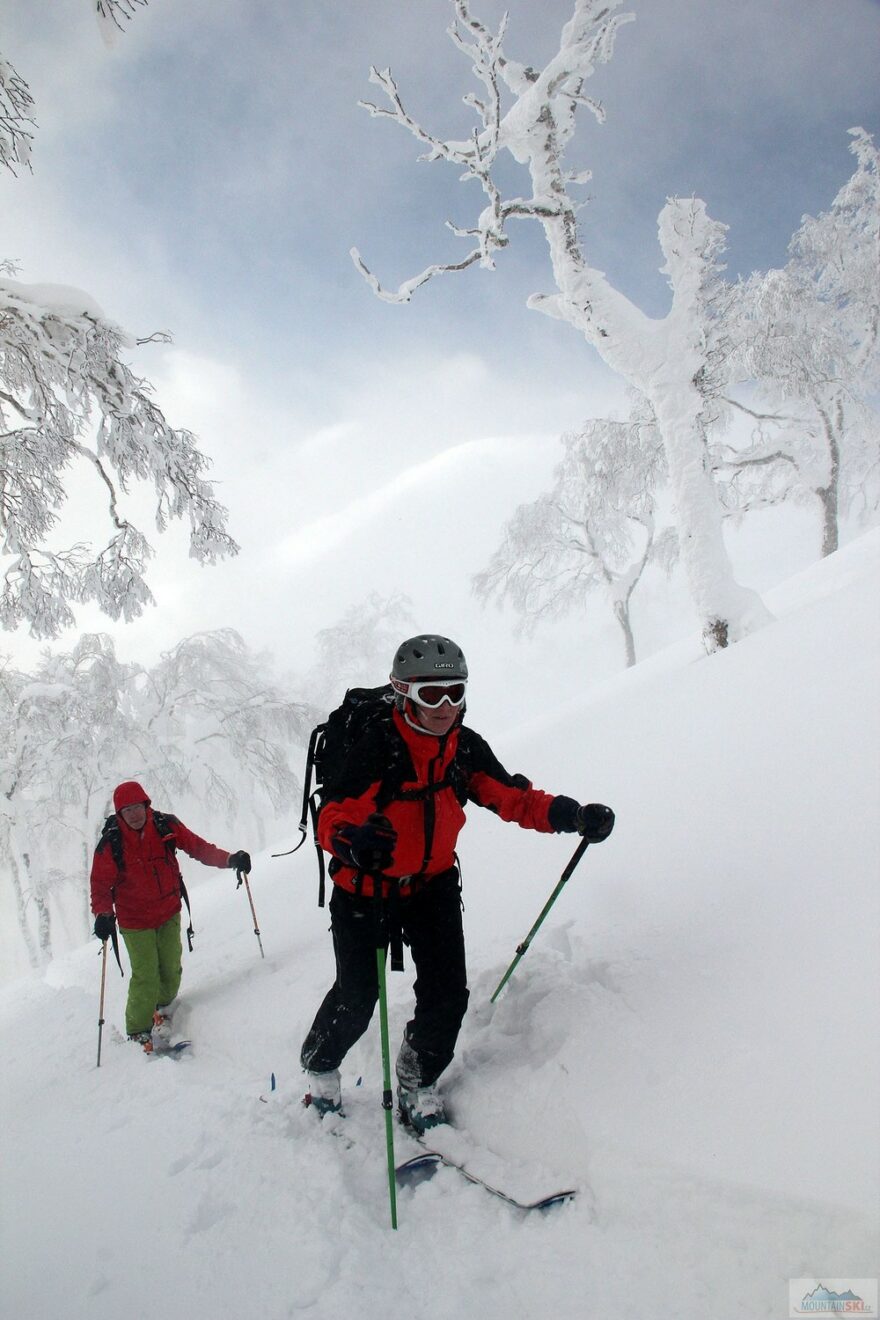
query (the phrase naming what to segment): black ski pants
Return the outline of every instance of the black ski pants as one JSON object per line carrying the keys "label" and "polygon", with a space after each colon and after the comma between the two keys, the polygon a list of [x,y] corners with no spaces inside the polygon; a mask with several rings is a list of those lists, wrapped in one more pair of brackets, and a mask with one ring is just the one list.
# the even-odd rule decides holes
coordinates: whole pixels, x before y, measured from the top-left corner
{"label": "black ski pants", "polygon": [[415,1010],[404,1031],[410,1072],[415,1053],[419,1086],[430,1086],[451,1061],[468,1000],[460,884],[457,870],[453,869],[432,880],[413,896],[402,898],[393,906],[375,899],[355,896],[335,886],[330,901],[331,926],[336,964],[336,978],[319,1009],[301,1050],[301,1063],[308,1071],[321,1072],[336,1069],[350,1048],[368,1028],[378,997],[377,947],[388,948],[390,919],[397,908],[404,941],[409,947],[415,970]]}

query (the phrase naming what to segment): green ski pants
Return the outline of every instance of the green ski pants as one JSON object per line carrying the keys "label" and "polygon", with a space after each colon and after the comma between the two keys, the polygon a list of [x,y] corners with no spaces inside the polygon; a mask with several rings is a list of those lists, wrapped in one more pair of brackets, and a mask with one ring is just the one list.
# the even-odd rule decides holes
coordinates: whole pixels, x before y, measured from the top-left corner
{"label": "green ski pants", "polygon": [[120,929],[130,960],[131,972],[126,1009],[126,1030],[129,1035],[151,1030],[155,1008],[170,1004],[178,992],[182,974],[180,925],[180,912],[158,928],[140,930]]}

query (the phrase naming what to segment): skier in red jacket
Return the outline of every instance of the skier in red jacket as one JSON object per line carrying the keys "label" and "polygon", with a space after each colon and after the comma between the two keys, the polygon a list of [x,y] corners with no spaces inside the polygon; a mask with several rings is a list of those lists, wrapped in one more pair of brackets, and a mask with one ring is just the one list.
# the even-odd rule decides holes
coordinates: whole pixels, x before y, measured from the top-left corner
{"label": "skier in red jacket", "polygon": [[[523,775],[509,775],[482,738],[463,723],[468,672],[462,649],[444,636],[424,635],[404,641],[395,654],[390,677],[395,699],[387,717],[371,723],[350,751],[344,771],[328,786],[318,820],[318,841],[332,856],[328,871],[334,883],[330,906],[337,975],[302,1046],[301,1061],[310,1081],[306,1101],[321,1114],[341,1110],[340,1062],[368,1026],[378,997],[377,938],[387,946],[398,930],[409,947],[416,971],[414,1015],[406,1027],[396,1064],[401,1119],[419,1132],[447,1120],[437,1080],[450,1062],[468,1001],[459,876],[454,852],[468,801],[492,810],[504,820],[541,832],[579,832],[594,843],[606,839],[614,826],[614,812],[602,804],[579,805],[576,800],[536,790]],[[386,901],[377,912],[378,889]]]}
{"label": "skier in red jacket", "polygon": [[132,967],[126,1009],[126,1028],[129,1038],[143,1045],[148,1053],[167,1044],[171,1034],[171,1012],[181,979],[181,874],[176,855],[177,847],[205,865],[251,871],[250,855],[243,851],[230,853],[197,836],[175,817],[152,811],[150,798],[138,782],[126,781],[115,788],[113,798],[116,815],[109,818],[96,848],[91,871],[91,909],[95,915],[94,934],[103,941],[114,936],[117,919]]}

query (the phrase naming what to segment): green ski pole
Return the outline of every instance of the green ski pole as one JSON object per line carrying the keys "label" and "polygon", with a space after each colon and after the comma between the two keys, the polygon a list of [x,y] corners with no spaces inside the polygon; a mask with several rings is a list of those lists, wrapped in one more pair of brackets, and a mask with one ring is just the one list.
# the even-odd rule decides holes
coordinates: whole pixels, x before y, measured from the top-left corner
{"label": "green ski pole", "polygon": [[393,1098],[392,1094],[386,984],[385,966],[386,962],[386,950],[379,941],[376,950],[379,993],[380,1025],[383,1072],[383,1087],[382,1106],[385,1112],[386,1138],[391,1223],[393,1229],[397,1229],[396,1185],[393,1131]]}
{"label": "green ski pole", "polygon": [[551,895],[525,939],[517,946],[516,955],[493,994],[490,1002],[494,1003],[529,947],[532,940],[561,891],[571,876],[589,844],[587,839],[583,838],[578,845],[573,855]]}

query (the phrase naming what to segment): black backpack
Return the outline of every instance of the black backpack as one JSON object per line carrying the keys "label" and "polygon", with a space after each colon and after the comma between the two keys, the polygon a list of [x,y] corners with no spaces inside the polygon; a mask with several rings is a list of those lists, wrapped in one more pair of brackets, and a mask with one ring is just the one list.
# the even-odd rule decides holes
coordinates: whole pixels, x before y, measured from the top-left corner
{"label": "black backpack", "polygon": [[[112,814],[105,819],[97,847],[109,846],[118,872],[121,876],[125,870],[123,845],[117,814]],[[163,842],[169,856],[176,856],[176,849],[173,827],[178,822],[176,817],[170,814],[152,810],[153,820],[160,838]],[[194,934],[189,897],[183,880],[181,876],[179,883],[181,897],[186,906],[189,918],[189,923],[186,934],[189,951],[193,949]]]}
{"label": "black backpack", "polygon": [[307,837],[309,816],[311,820],[313,840],[317,851],[319,870],[319,907],[325,905],[325,867],[322,850],[317,837],[317,820],[320,809],[333,786],[344,772],[352,749],[371,726],[383,721],[390,722],[394,696],[390,683],[378,688],[348,688],[342,702],[329,715],[326,721],[316,726],[311,733],[308,745],[299,830],[303,836],[294,848],[275,857],[291,855],[301,847]]}
{"label": "black backpack", "polygon": [[[317,836],[317,819],[322,806],[348,768],[351,751],[371,728],[385,725],[390,731],[395,695],[390,683],[381,687],[348,689],[342,702],[312,731],[308,745],[300,822],[298,828],[303,836],[293,849],[272,856],[277,857],[292,855],[302,846],[307,836],[310,816],[319,869],[319,907],[325,905],[325,866],[323,852]],[[404,790],[401,786],[411,773],[408,756],[401,739],[389,737],[382,767],[381,785],[376,804],[380,812],[392,799],[426,800],[447,787],[453,787],[463,803],[466,796],[462,767],[454,761],[443,780],[428,787]]]}

